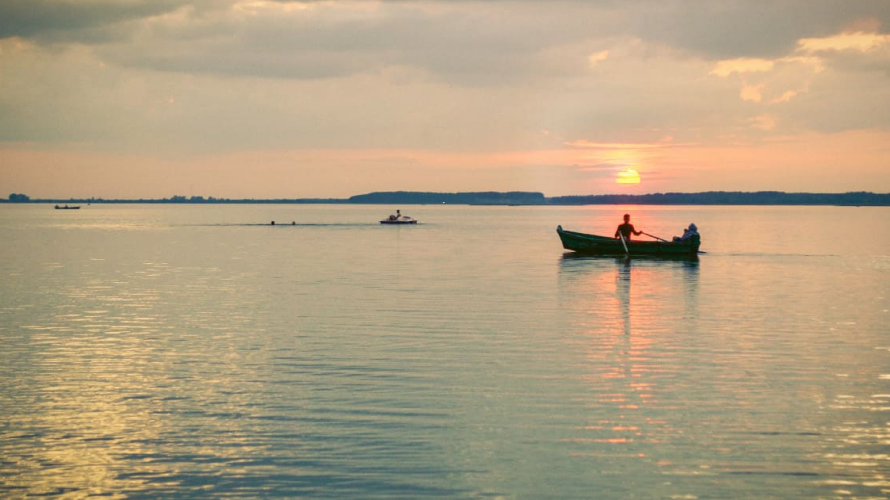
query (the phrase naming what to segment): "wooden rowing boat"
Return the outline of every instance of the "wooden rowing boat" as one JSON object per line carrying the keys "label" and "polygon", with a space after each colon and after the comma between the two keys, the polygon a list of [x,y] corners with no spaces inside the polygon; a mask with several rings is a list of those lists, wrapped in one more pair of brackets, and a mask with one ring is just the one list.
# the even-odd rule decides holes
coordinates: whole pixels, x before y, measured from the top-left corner
{"label": "wooden rowing boat", "polygon": [[611,237],[596,235],[564,230],[561,225],[557,227],[557,232],[564,248],[575,252],[589,255],[670,257],[697,257],[700,245],[700,236],[696,235],[687,240],[678,242],[658,241],[645,241],[627,240],[623,245],[622,240]]}

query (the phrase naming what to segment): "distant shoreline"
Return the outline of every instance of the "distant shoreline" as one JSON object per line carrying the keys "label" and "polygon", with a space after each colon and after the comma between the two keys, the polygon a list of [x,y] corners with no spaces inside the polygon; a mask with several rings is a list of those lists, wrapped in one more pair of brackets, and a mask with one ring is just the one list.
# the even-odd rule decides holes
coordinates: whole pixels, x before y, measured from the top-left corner
{"label": "distant shoreline", "polygon": [[837,193],[790,193],[774,191],[746,192],[735,192],[719,191],[692,193],[659,193],[635,195],[619,195],[615,194],[599,195],[547,197],[539,192],[480,192],[446,193],[398,191],[394,192],[376,192],[344,198],[256,199],[232,199],[196,196],[188,197],[181,196],[159,199],[112,199],[90,198],[48,199],[31,199],[25,194],[11,194],[8,199],[0,199],[0,203],[80,204],[307,204],[361,204],[416,205],[448,204],[457,205],[532,206],[623,205],[734,205],[845,206],[890,206],[890,193],[855,192]]}

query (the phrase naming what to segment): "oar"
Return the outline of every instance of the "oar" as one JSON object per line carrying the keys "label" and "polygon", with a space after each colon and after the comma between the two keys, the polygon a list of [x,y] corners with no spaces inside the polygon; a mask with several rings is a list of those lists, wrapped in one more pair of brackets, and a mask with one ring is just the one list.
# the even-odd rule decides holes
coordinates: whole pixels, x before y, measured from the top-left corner
{"label": "oar", "polygon": [[622,233],[619,232],[619,236],[626,253],[626,257],[630,258],[629,257],[629,251],[625,241],[625,239]]}
{"label": "oar", "polygon": [[650,234],[645,232],[642,232],[642,234],[646,235],[655,239],[668,243],[670,243],[669,241],[664,239]]}

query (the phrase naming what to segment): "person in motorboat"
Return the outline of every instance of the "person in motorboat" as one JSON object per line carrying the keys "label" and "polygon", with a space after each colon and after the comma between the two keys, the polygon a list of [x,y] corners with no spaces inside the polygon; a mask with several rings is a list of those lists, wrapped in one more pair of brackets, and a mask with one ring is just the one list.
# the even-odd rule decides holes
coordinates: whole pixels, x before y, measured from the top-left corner
{"label": "person in motorboat", "polygon": [[644,233],[641,231],[637,231],[634,227],[630,222],[630,215],[625,213],[624,217],[624,223],[618,226],[614,236],[616,239],[620,237],[618,236],[622,234],[625,240],[630,240],[632,234],[637,236]]}
{"label": "person in motorboat", "polygon": [[401,216],[400,210],[397,210],[396,215],[391,215],[389,216],[389,220],[394,221],[398,220],[402,217]]}
{"label": "person in motorboat", "polygon": [[695,236],[699,236],[696,225],[692,222],[688,227],[684,229],[684,232],[682,236],[678,237],[676,236],[672,238],[673,242],[683,242],[689,240]]}

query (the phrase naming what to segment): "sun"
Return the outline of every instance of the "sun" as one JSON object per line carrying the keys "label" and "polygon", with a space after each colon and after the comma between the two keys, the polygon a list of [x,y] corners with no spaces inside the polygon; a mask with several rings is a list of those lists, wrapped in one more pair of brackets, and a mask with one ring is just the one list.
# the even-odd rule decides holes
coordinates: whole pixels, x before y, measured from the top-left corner
{"label": "sun", "polygon": [[639,173],[635,170],[630,168],[626,168],[617,173],[616,183],[623,184],[639,184],[641,180]]}

